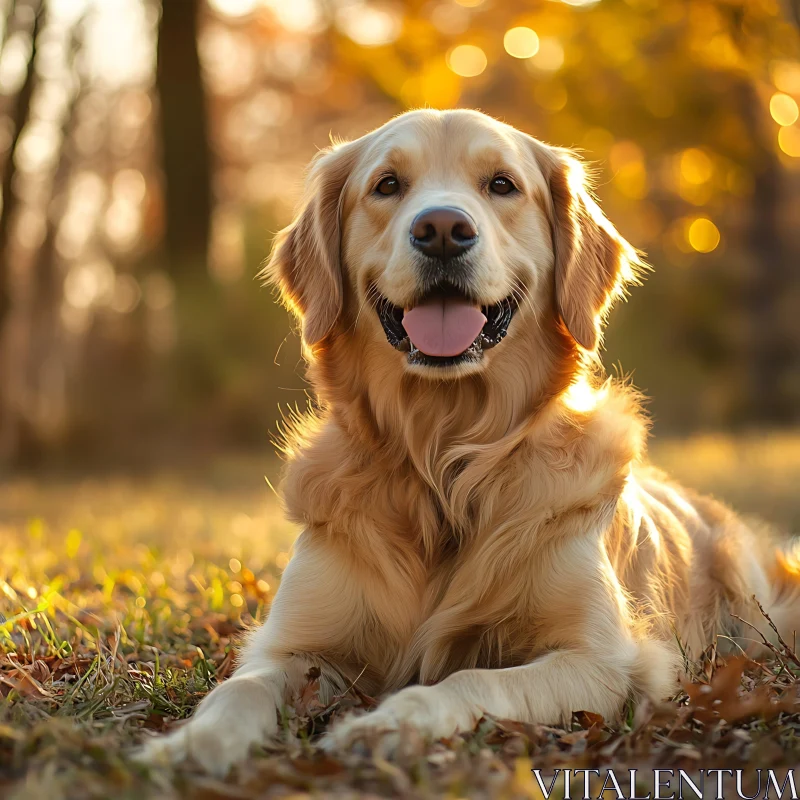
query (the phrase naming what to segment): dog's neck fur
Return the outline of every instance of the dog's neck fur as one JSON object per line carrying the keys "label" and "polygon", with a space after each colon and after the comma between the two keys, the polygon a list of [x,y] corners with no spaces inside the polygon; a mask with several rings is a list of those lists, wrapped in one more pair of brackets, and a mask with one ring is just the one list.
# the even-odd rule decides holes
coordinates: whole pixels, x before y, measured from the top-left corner
{"label": "dog's neck fur", "polygon": [[558,321],[548,319],[523,329],[490,354],[490,362],[485,371],[456,380],[438,380],[406,372],[400,362],[403,356],[387,360],[385,353],[386,344],[373,339],[366,330],[348,330],[333,338],[310,366],[309,375],[320,400],[341,427],[357,437],[368,436],[396,463],[407,460],[424,474],[426,470],[423,465],[455,446],[498,446],[589,369],[574,342]]}
{"label": "dog's neck fur", "polygon": [[[612,465],[614,486],[643,450],[644,427],[635,396],[620,388],[607,389],[594,409],[575,412],[565,402],[568,388],[578,380],[587,379],[592,371],[573,342],[558,324],[530,326],[499,346],[485,372],[455,381],[436,382],[409,374],[385,356],[385,343],[350,332],[333,337],[311,363],[310,374],[323,411],[295,432],[286,490],[289,515],[306,527],[347,527],[339,497],[362,493],[364,505],[374,502],[398,508],[397,538],[419,540],[425,561],[432,562],[443,552],[443,538],[463,542],[488,525],[504,490],[493,479],[510,458],[528,458],[539,449],[550,459],[560,451],[565,465],[553,464],[554,484],[569,473],[596,461]],[[547,515],[583,502],[592,495],[577,489],[572,498],[561,487],[557,492],[541,486],[542,512]],[[368,459],[381,484],[363,482],[360,464]],[[598,430],[614,430],[614,437],[598,437]],[[597,474],[585,478],[596,490]],[[568,485],[579,487],[584,479],[575,477]]]}

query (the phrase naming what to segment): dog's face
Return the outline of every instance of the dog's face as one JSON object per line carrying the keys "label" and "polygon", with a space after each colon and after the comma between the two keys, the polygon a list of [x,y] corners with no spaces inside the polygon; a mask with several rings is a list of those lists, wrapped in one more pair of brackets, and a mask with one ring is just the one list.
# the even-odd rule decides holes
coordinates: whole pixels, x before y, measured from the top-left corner
{"label": "dog's face", "polygon": [[433,117],[421,114],[403,116],[386,127],[365,149],[351,175],[345,196],[342,251],[349,278],[362,306],[376,310],[368,316],[378,321],[388,342],[403,353],[407,367],[429,373],[446,371],[458,374],[481,368],[489,351],[504,339],[521,302],[538,299],[541,285],[552,268],[553,257],[546,206],[547,184],[526,142],[514,131],[478,114]]}
{"label": "dog's face", "polygon": [[401,368],[440,378],[454,378],[485,369],[496,348],[509,347],[520,329],[541,323],[553,305],[570,335],[587,351],[598,347],[601,316],[635,258],[632,249],[619,237],[585,191],[581,166],[570,156],[475,111],[419,111],[405,114],[357,141],[338,146],[318,156],[308,177],[306,202],[294,223],[280,235],[270,267],[288,300],[302,317],[304,342],[313,348],[335,332],[364,326]]}

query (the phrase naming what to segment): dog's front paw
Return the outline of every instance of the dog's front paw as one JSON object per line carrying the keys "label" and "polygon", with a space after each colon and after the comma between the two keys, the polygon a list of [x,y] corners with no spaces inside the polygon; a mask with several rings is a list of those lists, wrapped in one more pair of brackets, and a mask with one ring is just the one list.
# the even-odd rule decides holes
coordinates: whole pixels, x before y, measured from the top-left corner
{"label": "dog's front paw", "polygon": [[233,765],[245,757],[250,746],[254,741],[250,740],[245,746],[245,740],[233,731],[224,732],[216,728],[205,725],[200,721],[191,720],[170,733],[148,739],[142,745],[134,754],[134,760],[151,767],[170,767],[188,763],[201,767],[204,771],[219,777],[224,777],[230,770]]}
{"label": "dog's front paw", "polygon": [[234,765],[245,760],[254,745],[263,744],[277,733],[280,692],[270,681],[248,676],[240,678],[235,677],[217,687],[202,703],[193,718],[169,734],[152,738],[145,742],[134,755],[135,760],[151,766],[166,766],[190,762],[216,776],[224,777]]}
{"label": "dog's front paw", "polygon": [[358,745],[393,753],[401,749],[418,751],[428,742],[452,736],[458,731],[471,729],[477,720],[439,686],[410,686],[386,700],[374,711],[362,716],[347,718],[333,728],[322,740],[322,748],[330,752],[349,750]]}

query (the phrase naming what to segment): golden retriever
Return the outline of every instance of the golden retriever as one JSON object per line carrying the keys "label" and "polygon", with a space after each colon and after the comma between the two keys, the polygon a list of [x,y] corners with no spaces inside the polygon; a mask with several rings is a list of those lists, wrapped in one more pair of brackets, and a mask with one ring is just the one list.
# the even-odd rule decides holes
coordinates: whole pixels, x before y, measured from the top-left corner
{"label": "golden retriever", "polygon": [[629,697],[659,700],[673,694],[682,668],[681,649],[696,658],[713,639],[745,643],[750,634],[734,615],[771,634],[753,598],[757,596],[788,636],[799,621],[794,562],[719,503],[678,487],[645,465],[646,420],[632,388],[603,379],[598,357],[605,312],[637,274],[641,260],[598,209],[577,158],[477,112],[423,110],[406,113],[354,142],[337,144],[314,158],[297,218],[278,237],[267,271],[302,322],[302,338],[320,410],[289,432],[285,500],[289,516],[303,528],[266,622],[250,636],[235,674],[209,694],[188,724],[148,745],[146,758],[192,759],[220,773],[278,731],[279,711],[318,669],[325,697],[343,691],[353,680],[369,694],[388,695],[374,712],[347,718],[326,735],[324,746],[337,749],[412,729],[429,741],[473,728],[482,715],[551,724],[564,723],[578,709],[616,718]]}

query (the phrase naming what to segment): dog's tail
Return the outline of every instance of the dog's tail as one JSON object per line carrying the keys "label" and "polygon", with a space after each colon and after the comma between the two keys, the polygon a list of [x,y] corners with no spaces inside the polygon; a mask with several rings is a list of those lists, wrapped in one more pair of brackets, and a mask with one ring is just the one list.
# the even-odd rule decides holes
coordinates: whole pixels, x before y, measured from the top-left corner
{"label": "dog's tail", "polygon": [[724,622],[721,627],[751,657],[767,657],[770,649],[794,648],[796,640],[800,647],[800,537],[791,540],[760,518],[749,517],[742,520],[737,558],[731,559],[727,550],[716,571],[717,578],[725,590],[727,610],[731,617],[732,625],[727,630]]}
{"label": "dog's tail", "polygon": [[764,614],[773,625],[769,626],[773,635],[768,638],[776,639],[780,636],[788,646],[794,649],[800,633],[800,539],[794,539],[784,546],[775,548],[771,561],[767,566],[771,595],[768,606],[762,610]]}

